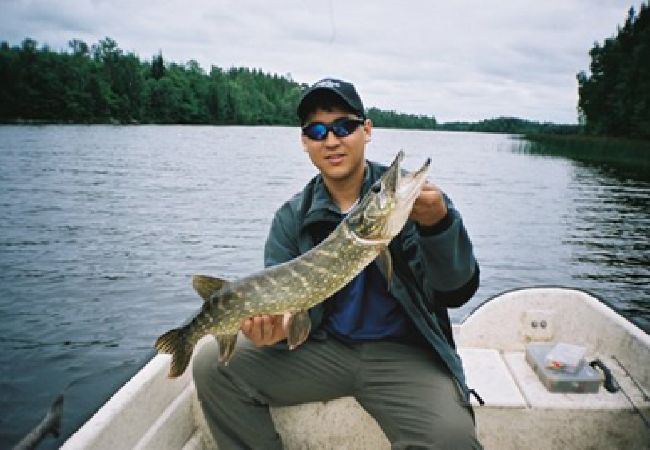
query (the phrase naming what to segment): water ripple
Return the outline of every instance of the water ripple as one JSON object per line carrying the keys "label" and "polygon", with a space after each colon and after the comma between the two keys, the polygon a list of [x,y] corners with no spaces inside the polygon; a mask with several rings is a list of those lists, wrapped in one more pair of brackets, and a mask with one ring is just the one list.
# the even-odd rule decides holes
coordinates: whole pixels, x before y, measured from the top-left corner
{"label": "water ripple", "polygon": [[[30,127],[0,126],[0,390],[0,447],[10,447],[39,420],[54,396],[67,389],[65,435],[70,433],[104,399],[151,355],[151,345],[158,334],[182,322],[202,304],[191,288],[191,274],[200,272],[234,279],[261,268],[264,241],[274,211],[313,176],[314,170],[297,142],[294,129],[278,127],[170,127],[56,126]],[[556,158],[545,158],[511,152],[512,141],[505,135],[375,130],[368,157],[388,163],[400,147],[406,151],[405,166],[415,169],[426,156],[433,159],[430,180],[448,192],[463,215],[482,269],[481,288],[467,306],[450,312],[459,321],[479,303],[500,291],[530,285],[567,285],[592,290],[640,326],[650,329],[650,183],[617,176],[615,172]],[[56,448],[54,440],[42,448]]]}

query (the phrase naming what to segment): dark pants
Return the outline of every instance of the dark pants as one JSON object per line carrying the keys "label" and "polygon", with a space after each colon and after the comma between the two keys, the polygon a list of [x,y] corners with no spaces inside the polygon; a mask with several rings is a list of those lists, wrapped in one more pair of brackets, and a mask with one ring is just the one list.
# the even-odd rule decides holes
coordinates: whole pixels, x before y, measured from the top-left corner
{"label": "dark pants", "polygon": [[316,401],[324,401],[351,395],[374,417],[395,449],[413,448],[460,449],[482,448],[477,440],[471,407],[466,403],[456,382],[429,349],[391,342],[372,342],[347,345],[331,338],[324,341],[308,341],[293,351],[270,347],[256,348],[247,342],[239,347],[228,366],[218,365],[218,350],[216,342],[210,342],[201,348],[194,360],[193,371],[198,397],[208,424],[220,449],[281,449],[282,443],[270,416],[269,406],[284,406]]}

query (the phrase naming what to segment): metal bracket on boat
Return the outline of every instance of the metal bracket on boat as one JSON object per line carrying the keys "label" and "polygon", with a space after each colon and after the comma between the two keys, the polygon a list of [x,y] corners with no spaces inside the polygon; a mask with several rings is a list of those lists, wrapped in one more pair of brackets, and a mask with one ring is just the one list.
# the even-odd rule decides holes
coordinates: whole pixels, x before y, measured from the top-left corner
{"label": "metal bracket on boat", "polygon": [[599,359],[595,359],[588,364],[593,368],[598,367],[603,373],[605,378],[604,379],[603,385],[606,390],[611,393],[615,393],[620,390],[620,386],[615,379],[610,369]]}

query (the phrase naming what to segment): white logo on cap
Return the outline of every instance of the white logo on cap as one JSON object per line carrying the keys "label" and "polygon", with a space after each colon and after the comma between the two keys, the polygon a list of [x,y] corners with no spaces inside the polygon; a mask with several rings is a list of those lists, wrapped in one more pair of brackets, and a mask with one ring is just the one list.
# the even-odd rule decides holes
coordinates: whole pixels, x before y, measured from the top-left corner
{"label": "white logo on cap", "polygon": [[340,87],[340,83],[330,80],[325,80],[318,82],[315,87],[335,88],[336,88]]}

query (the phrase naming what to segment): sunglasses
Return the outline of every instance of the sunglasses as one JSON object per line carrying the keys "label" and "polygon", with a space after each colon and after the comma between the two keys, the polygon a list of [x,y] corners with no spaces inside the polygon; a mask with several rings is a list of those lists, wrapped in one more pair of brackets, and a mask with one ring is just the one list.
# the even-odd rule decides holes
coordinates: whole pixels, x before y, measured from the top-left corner
{"label": "sunglasses", "polygon": [[340,118],[329,124],[327,124],[320,122],[314,122],[309,124],[302,128],[302,133],[312,140],[320,141],[325,140],[329,132],[332,131],[336,137],[342,138],[352,134],[358,127],[364,123],[364,120],[357,118]]}

